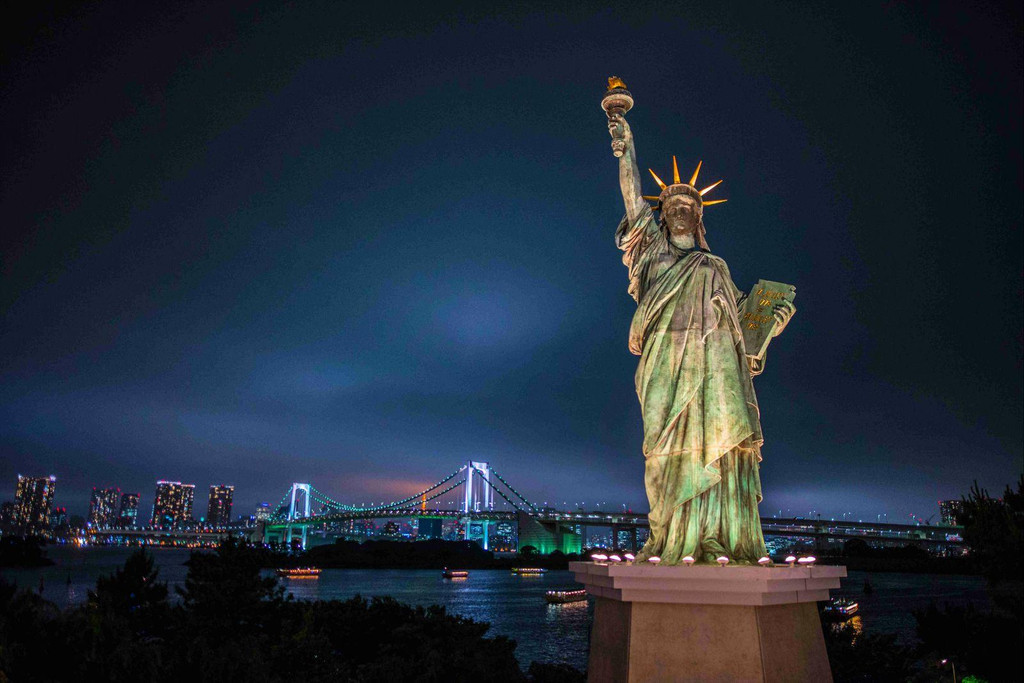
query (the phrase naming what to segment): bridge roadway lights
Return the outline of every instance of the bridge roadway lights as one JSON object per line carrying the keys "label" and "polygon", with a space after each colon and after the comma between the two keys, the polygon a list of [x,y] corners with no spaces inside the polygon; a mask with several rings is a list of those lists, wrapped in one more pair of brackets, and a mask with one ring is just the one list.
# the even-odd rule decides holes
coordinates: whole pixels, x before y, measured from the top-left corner
{"label": "bridge roadway lights", "polygon": [[816,603],[829,597],[829,589],[838,588],[847,568],[831,566],[674,566],[612,565],[572,561],[569,568],[595,601],[588,667],[589,683],[703,680],[711,681],[830,682],[832,678]]}

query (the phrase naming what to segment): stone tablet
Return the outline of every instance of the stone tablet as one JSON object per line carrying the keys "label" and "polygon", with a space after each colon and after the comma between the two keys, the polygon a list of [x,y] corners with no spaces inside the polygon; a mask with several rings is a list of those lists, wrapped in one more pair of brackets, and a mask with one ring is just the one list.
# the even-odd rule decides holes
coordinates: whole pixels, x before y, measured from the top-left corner
{"label": "stone tablet", "polygon": [[795,297],[795,286],[761,279],[752,289],[739,310],[739,320],[743,335],[746,355],[762,361],[770,340],[774,335],[778,323],[773,314],[774,308],[784,300],[792,303]]}

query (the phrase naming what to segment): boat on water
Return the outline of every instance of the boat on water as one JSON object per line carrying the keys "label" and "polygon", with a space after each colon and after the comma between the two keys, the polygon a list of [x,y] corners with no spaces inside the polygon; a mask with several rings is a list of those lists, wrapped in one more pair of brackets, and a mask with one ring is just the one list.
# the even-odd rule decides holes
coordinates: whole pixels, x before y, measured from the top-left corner
{"label": "boat on water", "polygon": [[300,568],[280,568],[276,570],[277,575],[284,578],[299,579],[318,578],[321,572],[321,568],[311,567],[304,567]]}
{"label": "boat on water", "polygon": [[550,590],[545,593],[545,599],[548,603],[559,604],[582,601],[587,600],[587,593],[585,589],[580,589],[576,590]]}
{"label": "boat on water", "polygon": [[850,618],[859,611],[859,604],[855,601],[849,599],[837,598],[831,598],[823,609],[823,617],[828,620],[833,621],[844,621]]}
{"label": "boat on water", "polygon": [[547,572],[547,569],[543,568],[529,567],[511,567],[511,573],[514,574],[526,576],[541,575]]}
{"label": "boat on water", "polygon": [[446,568],[442,571],[442,577],[449,579],[464,578],[468,578],[470,572],[463,570],[453,570]]}

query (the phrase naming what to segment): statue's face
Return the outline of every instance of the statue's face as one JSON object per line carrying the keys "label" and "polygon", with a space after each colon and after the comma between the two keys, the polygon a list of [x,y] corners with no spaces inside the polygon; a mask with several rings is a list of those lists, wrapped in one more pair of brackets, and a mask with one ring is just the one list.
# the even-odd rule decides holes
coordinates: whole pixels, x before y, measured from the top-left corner
{"label": "statue's face", "polygon": [[671,236],[683,236],[692,235],[696,232],[700,217],[700,212],[696,200],[686,195],[673,195],[666,200],[662,207],[662,213]]}

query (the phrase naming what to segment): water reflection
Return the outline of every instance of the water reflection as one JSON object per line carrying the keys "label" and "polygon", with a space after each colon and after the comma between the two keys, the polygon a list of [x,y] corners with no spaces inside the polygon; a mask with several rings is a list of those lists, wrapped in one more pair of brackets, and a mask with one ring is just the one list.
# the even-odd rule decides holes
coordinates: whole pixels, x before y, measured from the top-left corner
{"label": "water reflection", "polygon": [[864,627],[862,618],[859,614],[853,616],[846,620],[829,624],[833,633],[839,633],[847,629],[852,632],[852,642],[856,643],[858,637],[863,633]]}
{"label": "water reflection", "polygon": [[588,618],[588,613],[590,609],[590,605],[588,600],[580,600],[580,601],[561,603],[548,603],[545,618],[549,621],[558,620],[563,620],[570,616],[577,618]]}
{"label": "water reflection", "polygon": [[[585,669],[593,605],[592,601],[548,605],[543,596],[547,589],[577,587],[568,571],[553,571],[538,576],[513,575],[506,571],[472,571],[470,578],[459,581],[444,580],[436,570],[357,570],[325,569],[318,580],[285,580],[282,585],[297,599],[315,600],[348,599],[354,596],[391,596],[400,602],[416,605],[442,604],[449,612],[492,624],[488,635],[506,635],[518,641],[516,655],[526,665],[531,661],[563,662]],[[992,606],[983,578],[974,576],[871,573],[871,594],[862,589],[868,574],[853,571],[833,596],[857,600],[861,611],[846,622],[857,633],[896,633],[908,644],[915,638],[916,628],[912,610],[926,608],[931,600],[988,609]],[[44,598],[62,608],[83,603],[101,575],[109,575],[122,566],[133,549],[96,547],[87,549],[50,546],[46,552],[57,564],[40,568],[1,568],[0,577],[21,587],[37,591],[42,580]],[[162,580],[169,583],[171,601],[179,599],[174,590],[185,582],[188,549],[158,548],[152,550]]]}
{"label": "water reflection", "polygon": [[401,602],[417,605],[438,604],[455,614],[492,624],[488,635],[504,635],[517,640],[516,655],[525,666],[531,661],[564,662],[579,668],[586,668],[591,612],[586,601],[561,605],[549,605],[545,599],[545,592],[552,587],[576,587],[569,572],[554,571],[538,576],[516,575],[506,571],[472,571],[469,577],[445,579],[435,570],[356,570],[324,569],[318,580],[283,582],[288,592],[298,599],[348,599],[358,594],[364,597],[390,596]]}

